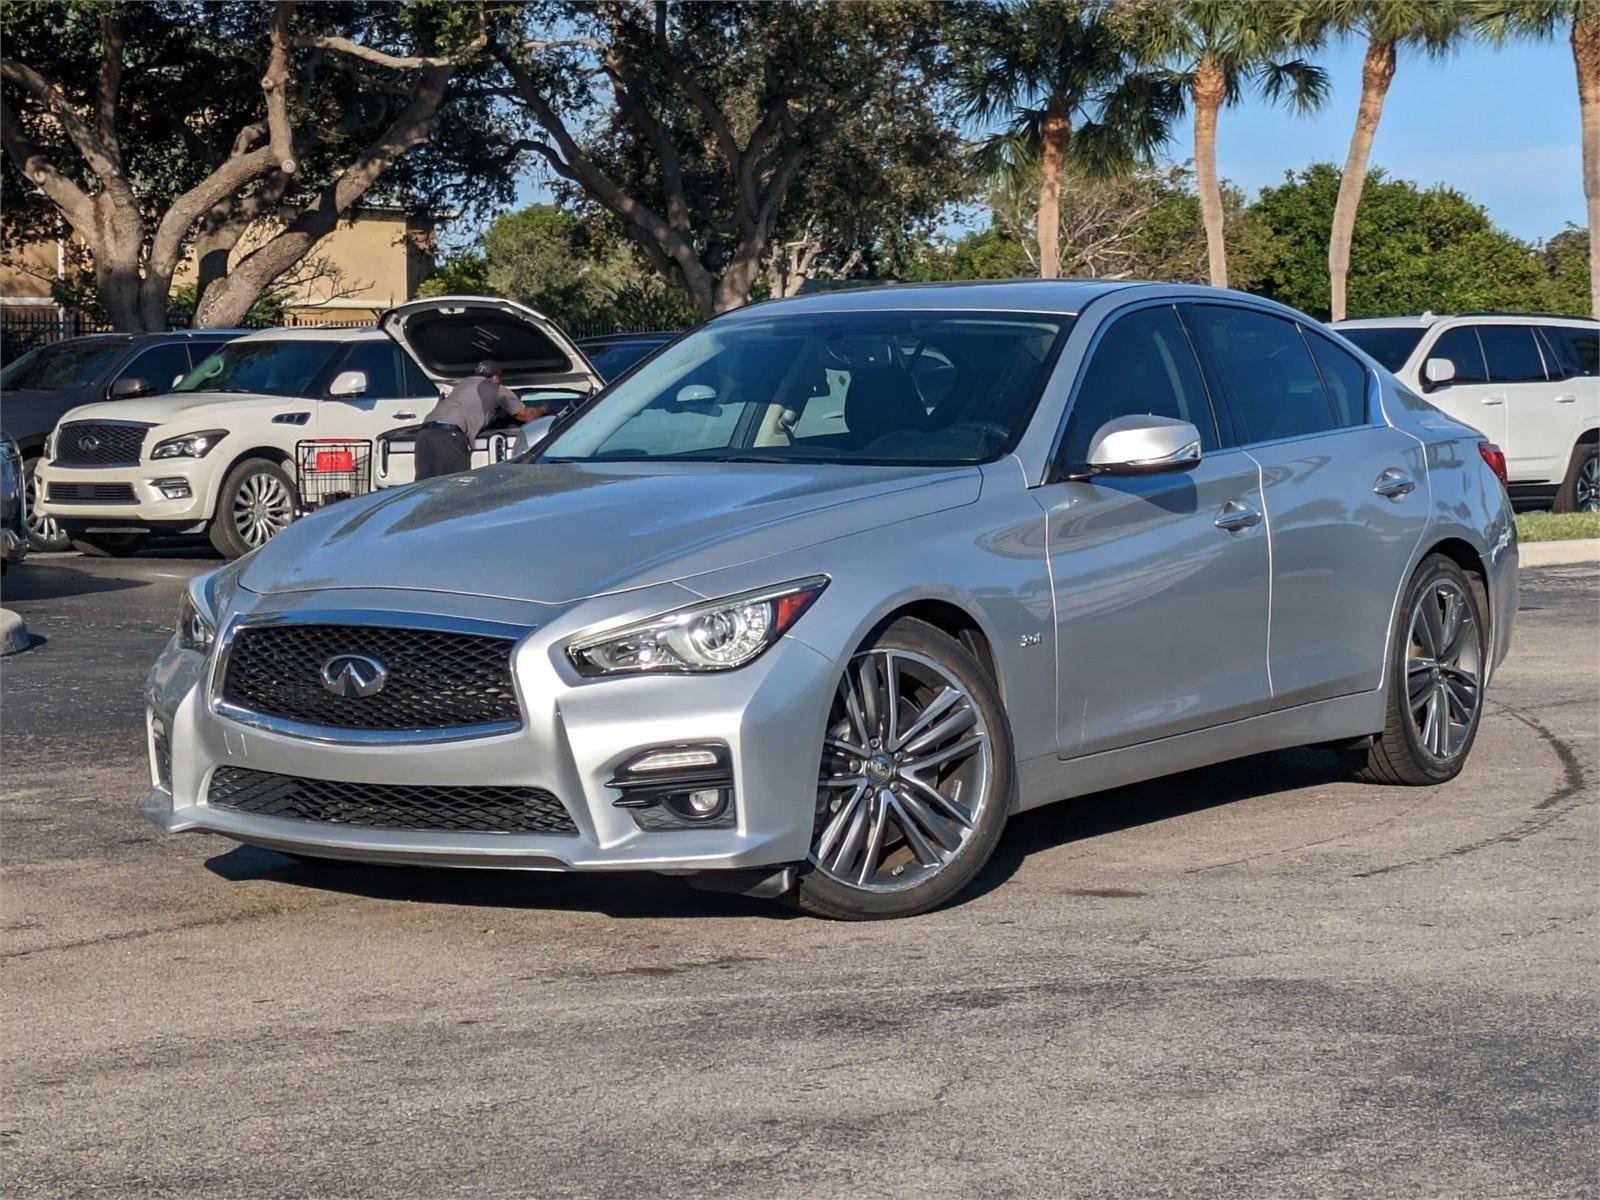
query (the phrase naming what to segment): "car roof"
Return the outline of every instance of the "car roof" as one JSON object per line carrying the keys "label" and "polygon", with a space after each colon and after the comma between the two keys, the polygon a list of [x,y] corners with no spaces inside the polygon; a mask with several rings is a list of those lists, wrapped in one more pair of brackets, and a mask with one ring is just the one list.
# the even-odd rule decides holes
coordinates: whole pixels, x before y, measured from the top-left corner
{"label": "car roof", "polygon": [[1560,314],[1540,312],[1467,311],[1459,313],[1426,313],[1414,315],[1350,319],[1332,323],[1333,329],[1388,328],[1428,328],[1445,322],[1466,320],[1484,324],[1524,324],[1532,320],[1542,324],[1552,323],[1591,326],[1600,323],[1594,319],[1571,314]]}
{"label": "car roof", "polygon": [[349,327],[302,326],[298,327],[281,327],[253,332],[238,340],[253,342],[279,340],[347,342],[388,340],[386,335],[374,326]]}
{"label": "car roof", "polygon": [[1072,280],[1036,280],[970,281],[892,285],[857,289],[842,289],[751,305],[720,316],[718,320],[736,319],[747,314],[768,315],[780,306],[784,313],[870,311],[917,309],[962,311],[1035,312],[1059,315],[1077,314],[1088,302],[1111,292],[1139,286],[1138,281]]}
{"label": "car roof", "polygon": [[580,347],[597,347],[635,342],[665,342],[678,336],[679,331],[642,331],[629,333],[616,333],[576,339],[576,344]]}

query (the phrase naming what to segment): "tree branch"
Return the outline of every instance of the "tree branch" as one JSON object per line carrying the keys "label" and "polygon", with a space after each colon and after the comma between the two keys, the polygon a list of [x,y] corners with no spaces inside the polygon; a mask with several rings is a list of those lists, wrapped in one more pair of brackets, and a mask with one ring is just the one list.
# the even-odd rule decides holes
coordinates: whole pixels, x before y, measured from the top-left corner
{"label": "tree branch", "polygon": [[292,176],[298,168],[293,149],[294,133],[288,110],[288,87],[290,79],[289,37],[288,28],[294,7],[293,0],[280,0],[274,11],[269,34],[269,50],[267,68],[260,82],[265,102],[271,155],[276,159],[277,170]]}
{"label": "tree branch", "polygon": [[52,83],[31,67],[12,59],[0,59],[0,78],[23,88],[54,118],[93,171],[105,181],[113,177],[119,172],[119,161],[100,140]]}
{"label": "tree branch", "polygon": [[0,144],[25,178],[42,190],[81,237],[92,246],[95,240],[94,206],[91,197],[57,167],[25,132],[22,125],[0,95]]}
{"label": "tree branch", "polygon": [[313,48],[344,54],[357,59],[395,70],[423,70],[458,66],[487,44],[487,34],[480,33],[461,53],[454,55],[432,56],[409,56],[395,55],[363,45],[343,36],[333,35],[299,35],[289,39],[291,45],[298,48]]}
{"label": "tree branch", "polygon": [[123,56],[125,41],[125,25],[120,9],[108,9],[101,21],[101,63],[95,94],[96,122],[97,136],[120,169],[122,160],[117,125],[117,112],[123,68]]}

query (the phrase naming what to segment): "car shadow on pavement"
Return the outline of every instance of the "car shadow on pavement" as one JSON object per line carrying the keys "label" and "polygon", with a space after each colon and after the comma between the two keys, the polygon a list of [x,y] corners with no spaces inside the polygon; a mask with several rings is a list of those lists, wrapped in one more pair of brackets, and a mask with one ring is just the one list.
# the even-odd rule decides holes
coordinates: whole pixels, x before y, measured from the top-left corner
{"label": "car shadow on pavement", "polygon": [[1237,802],[1350,780],[1351,776],[1333,753],[1307,747],[1256,755],[1043,806],[1012,817],[991,861],[956,902],[970,901],[1004,884],[1033,854],[1085,840]]}
{"label": "car shadow on pavement", "polygon": [[[206,868],[228,881],[261,880],[382,900],[466,906],[600,912],[615,918],[755,917],[781,920],[797,915],[789,907],[770,901],[696,890],[682,880],[645,872],[584,873],[376,866],[330,860],[300,859],[258,847],[240,846],[206,860]],[[1012,818],[991,862],[952,904],[957,907],[1003,885],[1034,853],[1251,798],[1257,798],[1349,779],[1332,754],[1303,749],[1259,755],[1046,806]]]}
{"label": "car shadow on pavement", "polygon": [[734,895],[696,890],[681,879],[645,872],[592,873],[378,866],[329,860],[299,859],[259,847],[241,846],[206,860],[205,867],[228,881],[263,880],[374,899],[445,905],[597,912],[616,918],[755,917],[782,920],[796,915],[785,905]]}
{"label": "car shadow on pavement", "polygon": [[44,562],[30,560],[14,572],[8,572],[0,596],[8,606],[17,602],[38,601],[148,587],[150,581],[136,578],[121,578],[94,574],[71,565],[73,560],[65,558]]}

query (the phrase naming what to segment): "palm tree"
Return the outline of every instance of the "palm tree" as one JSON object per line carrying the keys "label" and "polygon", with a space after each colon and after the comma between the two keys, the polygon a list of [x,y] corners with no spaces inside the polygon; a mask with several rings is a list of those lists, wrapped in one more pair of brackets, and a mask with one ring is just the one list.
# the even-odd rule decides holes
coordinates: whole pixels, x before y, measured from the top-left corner
{"label": "palm tree", "polygon": [[1111,0],[1072,1],[1026,0],[970,9],[957,41],[955,81],[967,117],[989,129],[1000,120],[1006,126],[986,140],[976,157],[980,167],[988,172],[1018,174],[1039,165],[1037,232],[1040,276],[1053,279],[1058,273],[1059,201],[1062,173],[1070,163],[1094,178],[1116,174],[1138,161],[1149,161],[1167,140],[1171,120],[1182,108],[1174,83],[1161,72],[1140,69],[1110,18],[1117,5]]}
{"label": "palm tree", "polygon": [[1370,159],[1371,149],[1387,93],[1394,76],[1400,48],[1417,48],[1437,57],[1447,53],[1466,31],[1468,20],[1467,6],[1459,0],[1334,0],[1326,6],[1333,27],[1365,36],[1367,44],[1362,73],[1362,88],[1356,121],[1337,198],[1329,240],[1329,265],[1332,320],[1346,317],[1346,287],[1354,225]]}
{"label": "palm tree", "polygon": [[1193,105],[1196,180],[1207,245],[1210,283],[1225,288],[1228,282],[1221,190],[1216,169],[1216,129],[1221,108],[1239,103],[1247,89],[1254,88],[1272,102],[1284,102],[1300,113],[1311,112],[1325,100],[1329,86],[1324,70],[1291,54],[1320,45],[1322,25],[1313,6],[1288,0],[1176,0],[1165,4],[1130,6],[1131,34],[1145,57],[1167,65]]}
{"label": "palm tree", "polygon": [[1593,0],[1494,0],[1473,5],[1473,26],[1496,44],[1514,36],[1541,39],[1554,37],[1562,27],[1570,26],[1570,39],[1576,72],[1582,123],[1582,169],[1588,221],[1591,312],[1600,317],[1600,4]]}

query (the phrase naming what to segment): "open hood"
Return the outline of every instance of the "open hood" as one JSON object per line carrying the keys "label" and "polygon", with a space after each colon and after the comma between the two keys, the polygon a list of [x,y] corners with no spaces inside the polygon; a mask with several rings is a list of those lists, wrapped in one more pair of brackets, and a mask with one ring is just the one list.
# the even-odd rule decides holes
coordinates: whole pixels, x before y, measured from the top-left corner
{"label": "open hood", "polygon": [[410,302],[382,313],[378,325],[414,359],[433,383],[446,386],[474,373],[477,362],[490,357],[502,366],[506,386],[572,387],[585,392],[600,387],[599,376],[569,336],[554,322],[534,310],[513,301],[492,297],[450,296]]}

